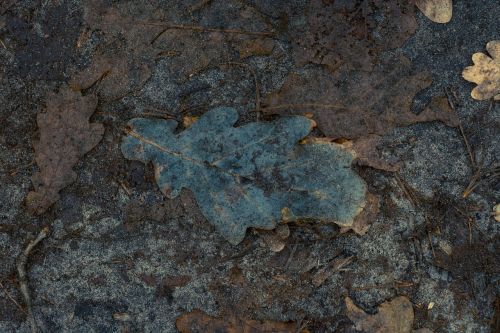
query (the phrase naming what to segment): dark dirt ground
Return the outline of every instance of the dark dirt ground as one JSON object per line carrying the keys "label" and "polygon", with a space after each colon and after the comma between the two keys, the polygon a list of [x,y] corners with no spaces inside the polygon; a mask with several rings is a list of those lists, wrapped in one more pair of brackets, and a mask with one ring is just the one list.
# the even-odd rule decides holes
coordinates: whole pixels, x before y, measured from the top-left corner
{"label": "dark dirt ground", "polygon": [[[499,181],[482,184],[465,200],[461,195],[473,173],[460,131],[435,122],[397,128],[383,138],[382,153],[404,162],[398,175],[361,166],[356,168],[374,194],[381,198],[381,210],[366,235],[339,234],[337,226],[318,227],[293,225],[285,249],[277,254],[260,245],[258,233],[249,230],[244,241],[235,247],[223,239],[203,217],[189,191],[185,190],[179,198],[167,201],[158,190],[151,167],[124,159],[119,149],[123,126],[129,119],[154,110],[166,110],[179,120],[187,113],[196,117],[216,105],[234,105],[242,115],[242,122],[256,120],[247,110],[253,108],[254,83],[250,74],[241,68],[210,66],[182,81],[170,58],[158,58],[152,65],[152,77],[134,92],[110,101],[101,99],[92,121],[105,124],[104,139],[76,165],[77,181],[60,192],[62,198],[38,218],[27,213],[24,200],[31,187],[31,177],[38,168],[34,162],[32,143],[37,136],[36,114],[44,108],[46,95],[70,80],[75,70],[87,67],[101,37],[92,35],[82,48],[75,47],[83,28],[83,0],[37,1],[4,1],[0,13],[0,72],[0,332],[29,332],[15,267],[16,258],[44,226],[50,226],[50,235],[30,255],[28,273],[35,319],[42,332],[175,332],[175,318],[195,308],[218,317],[230,313],[246,318],[302,322],[310,332],[353,332],[352,324],[346,315],[344,296],[349,296],[366,311],[373,314],[379,304],[398,295],[408,295],[415,309],[414,329],[426,327],[436,332],[498,332],[498,319],[493,320],[499,296],[499,225],[490,215],[493,206],[500,201]],[[418,113],[431,98],[450,88],[457,92],[456,108],[470,144],[487,166],[500,158],[499,132],[500,103],[481,102],[470,99],[471,84],[462,79],[460,72],[471,63],[472,53],[483,51],[487,42],[500,38],[500,5],[497,0],[455,1],[453,21],[444,25],[434,24],[417,11],[418,31],[400,48],[386,53],[403,53],[412,61],[414,70],[432,72],[433,84],[415,97],[413,110]],[[271,55],[249,57],[244,60],[258,75],[263,95],[278,89],[294,66],[288,40],[279,40]],[[229,15],[205,15],[205,11],[225,13],[231,2],[211,1],[208,8],[190,15],[178,16],[175,22],[232,28]],[[313,273],[336,258],[355,257],[348,270],[335,273],[318,288],[311,283]],[[247,1],[247,5],[256,9],[272,22],[286,1]],[[135,4],[154,2],[163,11],[175,18],[176,12],[185,12],[186,1],[181,6],[168,1],[142,1]],[[116,317],[115,313],[127,313],[129,317]],[[408,190],[414,194],[414,203],[407,195]],[[258,24],[247,29],[259,30]],[[451,248],[450,256],[442,251]],[[300,9],[301,1],[293,1]]]}

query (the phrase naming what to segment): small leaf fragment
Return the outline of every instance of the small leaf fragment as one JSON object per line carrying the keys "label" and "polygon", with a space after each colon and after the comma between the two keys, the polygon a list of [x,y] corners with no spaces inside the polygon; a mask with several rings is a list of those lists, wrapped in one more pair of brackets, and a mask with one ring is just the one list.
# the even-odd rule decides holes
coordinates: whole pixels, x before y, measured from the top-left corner
{"label": "small leaf fragment", "polygon": [[495,100],[500,100],[500,40],[494,40],[487,43],[486,48],[490,56],[480,52],[473,54],[472,58],[474,65],[465,68],[462,73],[463,78],[466,80],[478,84],[471,92],[472,98],[479,100],[486,100],[492,98]]}
{"label": "small leaf fragment", "polygon": [[427,18],[434,22],[439,23],[447,23],[451,20],[453,11],[452,6],[452,0],[416,0],[415,4],[422,12]]}
{"label": "small leaf fragment", "polygon": [[206,113],[197,121],[179,134],[173,133],[178,123],[172,120],[135,118],[129,122],[130,131],[121,144],[125,158],[154,163],[156,180],[161,191],[169,198],[175,198],[183,187],[192,191],[203,214],[230,243],[237,244],[243,240],[247,228],[274,229],[281,220],[291,221],[303,219],[311,219],[336,223],[341,226],[351,226],[355,217],[362,211],[365,204],[366,185],[351,167],[353,156],[351,152],[336,143],[320,142],[296,144],[309,134],[314,124],[313,120],[300,116],[283,117],[272,122],[251,123],[238,127],[232,127],[238,118],[238,113],[233,108],[216,108]]}

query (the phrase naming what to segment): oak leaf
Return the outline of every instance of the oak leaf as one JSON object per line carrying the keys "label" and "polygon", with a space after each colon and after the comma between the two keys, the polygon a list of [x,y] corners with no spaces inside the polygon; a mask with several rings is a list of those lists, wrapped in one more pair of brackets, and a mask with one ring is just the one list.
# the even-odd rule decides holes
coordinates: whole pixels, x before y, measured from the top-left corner
{"label": "oak leaf", "polygon": [[416,0],[415,4],[422,12],[427,18],[434,22],[439,23],[447,23],[451,20],[453,11],[452,0]]}
{"label": "oak leaf", "polygon": [[255,320],[240,318],[234,315],[227,316],[223,319],[216,318],[208,315],[199,310],[193,310],[178,317],[176,321],[176,328],[182,333],[193,333],[198,332],[215,333],[219,332],[232,333],[293,333],[297,332],[296,324],[292,322],[259,321]]}
{"label": "oak leaf", "polygon": [[96,109],[98,98],[92,95],[82,96],[80,92],[74,92],[64,85],[58,93],[52,93],[47,96],[47,104],[45,112],[37,114],[37,122],[40,134],[40,139],[34,142],[35,158],[40,171],[33,175],[32,179],[34,190],[28,193],[26,201],[28,210],[36,215],[44,212],[59,199],[59,191],[75,181],[77,175],[72,169],[82,156],[95,147],[102,138],[104,131],[103,125],[98,123],[89,123],[89,119]]}
{"label": "oak leaf", "polygon": [[238,127],[233,127],[239,115],[233,108],[216,108],[206,113],[197,121],[179,134],[174,133],[178,122],[171,120],[137,118],[130,121],[128,133],[122,143],[122,152],[126,158],[154,163],[156,180],[161,191],[169,198],[175,198],[184,187],[192,191],[203,214],[230,243],[237,244],[243,239],[247,228],[274,229],[280,221],[292,221],[302,219],[311,219],[337,223],[341,226],[351,226],[355,217],[361,212],[365,204],[366,184],[351,168],[353,154],[337,144],[322,142],[296,144],[312,130],[314,122],[305,117],[299,116],[284,117],[272,122],[257,122]]}
{"label": "oak leaf", "polygon": [[500,40],[487,42],[486,49],[491,57],[481,52],[473,54],[472,58],[474,65],[472,66],[466,67],[462,73],[463,78],[468,81],[478,84],[472,91],[471,94],[472,98],[479,100],[486,100],[492,98],[495,100],[500,100]]}
{"label": "oak leaf", "polygon": [[333,73],[321,68],[305,68],[289,74],[280,90],[267,96],[262,109],[265,113],[296,114],[311,113],[324,135],[333,139],[348,139],[353,141],[354,150],[357,151],[359,160],[364,164],[386,170],[395,171],[398,166],[382,160],[374,150],[382,135],[386,134],[395,128],[417,123],[439,120],[450,126],[457,126],[456,115],[441,96],[434,98],[430,105],[417,115],[411,111],[412,100],[416,93],[430,85],[431,79],[429,73],[412,73],[410,60],[402,56],[387,57],[371,71],[340,67]]}

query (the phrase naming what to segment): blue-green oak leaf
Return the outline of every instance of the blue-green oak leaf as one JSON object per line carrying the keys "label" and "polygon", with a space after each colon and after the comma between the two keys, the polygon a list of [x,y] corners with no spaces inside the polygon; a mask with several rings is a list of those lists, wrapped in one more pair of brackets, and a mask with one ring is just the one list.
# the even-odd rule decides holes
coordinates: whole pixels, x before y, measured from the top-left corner
{"label": "blue-green oak leaf", "polygon": [[300,144],[301,140],[309,134],[314,125],[313,120],[300,116],[283,117],[270,122],[255,122],[234,128],[239,115],[234,108],[220,107],[209,111],[187,129],[176,134],[177,121],[172,120],[137,118],[131,120],[121,147],[123,155],[128,159],[154,163],[156,181],[161,191],[169,198],[175,198],[184,187],[191,190],[204,216],[231,244],[237,244],[243,240],[247,228],[274,229],[282,220],[286,222],[305,219],[335,223],[348,228],[365,205],[366,185],[351,167],[353,155],[350,151],[335,143],[319,142]]}

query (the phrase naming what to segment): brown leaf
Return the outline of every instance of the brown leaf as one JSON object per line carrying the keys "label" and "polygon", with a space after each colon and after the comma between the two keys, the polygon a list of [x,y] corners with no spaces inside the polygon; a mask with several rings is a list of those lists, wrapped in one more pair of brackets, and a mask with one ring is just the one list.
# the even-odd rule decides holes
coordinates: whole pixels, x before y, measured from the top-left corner
{"label": "brown leaf", "polygon": [[84,31],[98,31],[104,34],[104,43],[97,49],[90,65],[85,69],[74,74],[69,84],[73,89],[78,90],[86,89],[97,83],[99,96],[106,100],[113,100],[124,96],[132,91],[140,89],[151,75],[151,70],[155,55],[159,52],[152,47],[151,40],[162,30],[161,26],[150,25],[143,23],[141,19],[154,19],[160,17],[158,12],[150,5],[144,2],[141,11],[137,9],[132,2],[123,2],[112,7],[108,7],[104,2],[95,0],[85,1],[84,14],[84,19],[86,26]]}
{"label": "brown leaf", "polygon": [[289,16],[304,16],[302,25],[290,27],[291,31],[289,33],[292,38],[293,54],[297,65],[301,66],[310,63],[321,64],[334,71],[342,64],[349,64],[351,68],[367,70],[371,69],[373,58],[380,51],[399,47],[415,32],[417,25],[414,18],[413,7],[408,1],[398,0],[374,0],[364,1],[358,6],[355,1],[330,1],[314,0],[308,2],[308,6],[297,13],[290,13]]}
{"label": "brown leaf", "polygon": [[463,78],[468,81],[478,84],[472,91],[471,95],[473,99],[484,100],[492,98],[495,100],[500,100],[500,39],[487,43],[486,48],[491,57],[490,57],[483,53],[475,53],[472,57],[474,64],[473,66],[466,67],[462,73]]}
{"label": "brown leaf", "polygon": [[416,0],[415,5],[421,10],[424,15],[432,21],[438,23],[447,23],[451,20],[452,16],[452,0]]}
{"label": "brown leaf", "polygon": [[398,165],[384,161],[374,149],[382,136],[395,128],[421,122],[440,120],[450,126],[458,124],[456,116],[443,97],[435,98],[427,108],[418,115],[410,110],[413,98],[418,91],[430,85],[431,81],[428,73],[412,73],[410,61],[402,56],[385,60],[370,72],[342,67],[333,74],[320,68],[308,68],[290,74],[279,91],[268,96],[262,110],[267,113],[294,114],[304,114],[311,113],[319,128],[325,135],[333,139],[346,139],[353,140],[353,147],[362,164],[386,170],[397,170]]}
{"label": "brown leaf", "polygon": [[296,333],[296,327],[295,323],[291,322],[258,321],[240,318],[233,315],[229,315],[223,319],[212,317],[199,310],[193,310],[178,317],[176,321],[176,328],[182,333],[192,333],[196,332],[213,333],[219,332],[232,333],[259,333],[263,332],[270,333]]}
{"label": "brown leaf", "polygon": [[[367,166],[377,169],[393,172],[399,170],[401,163],[397,162],[388,161],[381,157],[377,149],[383,137],[379,135],[370,134],[352,141],[352,148],[355,152],[357,164]],[[456,113],[450,106],[446,97],[442,96],[437,96],[432,98],[430,103],[421,114],[426,116],[429,119],[438,119],[450,127],[455,127],[459,125],[459,120]]]}
{"label": "brown leaf", "polygon": [[354,304],[352,300],[348,297],[346,297],[345,301],[347,309],[347,315],[351,321],[355,324],[355,329],[359,331],[363,331],[367,333],[410,333],[412,330],[414,315],[412,305],[408,298],[404,296],[399,296],[390,301],[385,302],[379,305],[377,314],[372,315],[368,314]]}
{"label": "brown leaf", "polygon": [[104,131],[102,124],[94,123],[89,123],[89,118],[94,112],[97,105],[97,99],[94,95],[82,96],[80,92],[74,92],[64,85],[57,94],[52,93],[48,95],[45,112],[37,114],[37,122],[40,134],[39,140],[34,142],[35,158],[40,171],[32,177],[34,191],[29,192],[26,201],[28,210],[36,215],[44,212],[55,202],[59,199],[59,191],[76,180],[76,174],[72,169],[81,157],[95,147],[102,138]]}
{"label": "brown leaf", "polygon": [[348,227],[343,227],[340,229],[340,233],[344,233],[350,231],[348,230],[353,230],[356,234],[360,235],[364,235],[368,230],[372,221],[376,218],[379,211],[380,206],[380,202],[377,196],[367,192],[367,202],[363,210],[354,220],[352,226]]}

